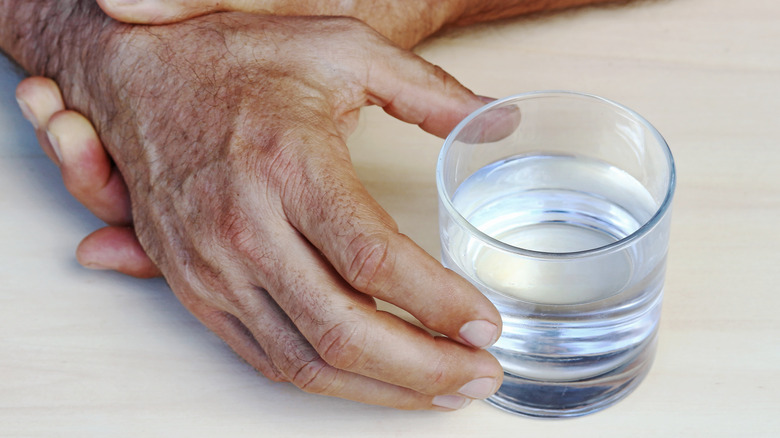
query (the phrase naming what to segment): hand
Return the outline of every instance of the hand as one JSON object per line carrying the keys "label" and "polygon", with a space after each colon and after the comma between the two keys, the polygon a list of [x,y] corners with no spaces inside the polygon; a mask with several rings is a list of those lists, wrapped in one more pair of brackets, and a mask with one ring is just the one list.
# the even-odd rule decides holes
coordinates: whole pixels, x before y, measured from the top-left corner
{"label": "hand", "polygon": [[[95,269],[110,269],[141,278],[155,277],[161,275],[159,270],[147,256],[137,239],[133,227],[129,193],[121,175],[106,152],[90,122],[82,115],[74,111],[66,111],[59,88],[54,81],[41,77],[32,77],[24,80],[18,85],[16,95],[23,113],[34,127],[39,143],[46,153],[61,169],[64,184],[70,193],[94,214],[109,225],[87,236],[77,248],[76,257],[82,265]],[[50,135],[58,139],[56,151],[49,139]]]}
{"label": "hand", "polygon": [[[501,320],[491,304],[461,278],[444,268],[398,232],[392,220],[367,194],[352,170],[344,140],[355,124],[359,107],[368,102],[381,104],[390,114],[444,136],[458,120],[483,103],[447,75],[409,53],[397,49],[355,20],[258,17],[219,14],[168,27],[127,29],[113,40],[104,60],[110,81],[85,81],[73,96],[99,96],[105,100],[85,106],[127,182],[140,241],[184,304],[243,357],[271,379],[288,380],[309,391],[402,408],[463,407],[470,398],[484,398],[497,389],[502,373],[499,364],[487,353],[464,345],[483,347],[496,340]],[[372,297],[389,301],[412,313],[427,327],[451,338],[435,338],[395,317],[376,311]],[[55,144],[66,143],[53,132]]]}
{"label": "hand", "polygon": [[[38,77],[25,79],[18,87],[17,97],[27,117],[35,127],[41,146],[61,168],[66,188],[86,207],[110,225],[86,237],[78,247],[76,255],[82,265],[95,269],[110,269],[141,278],[161,275],[159,270],[144,252],[133,231],[130,215],[130,201],[121,176],[103,150],[100,140],[85,118],[73,110],[53,125],[54,135],[62,139],[60,147],[71,159],[66,163],[54,156],[46,133],[49,118],[56,113],[65,110],[58,87],[53,81]],[[145,0],[130,3],[107,0],[98,0],[98,4],[109,15],[124,22],[153,24],[170,23],[221,10],[239,11],[280,15],[311,15],[348,16],[360,19],[402,47],[411,47],[439,28],[447,18],[445,3],[437,0],[436,7],[423,1],[405,2],[389,0],[381,4],[374,2],[324,2],[312,0],[285,1],[275,0],[235,1],[222,2],[213,0],[186,1],[170,0]],[[112,175],[111,190],[105,188],[106,175]],[[68,126],[67,121],[72,121],[73,126]],[[69,131],[80,135],[68,135]]]}

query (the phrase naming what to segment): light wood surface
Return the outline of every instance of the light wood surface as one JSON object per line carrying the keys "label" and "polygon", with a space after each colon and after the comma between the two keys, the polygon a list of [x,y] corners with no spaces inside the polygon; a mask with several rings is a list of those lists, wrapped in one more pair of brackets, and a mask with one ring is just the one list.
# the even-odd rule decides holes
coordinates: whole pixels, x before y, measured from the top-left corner
{"label": "light wood surface", "polygon": [[[12,95],[20,74],[0,60],[0,405],[0,437],[159,437],[191,436],[486,437],[780,437],[780,119],[780,4],[772,0],[667,0],[639,2],[628,6],[586,9],[532,20],[514,20],[445,33],[417,49],[422,56],[446,69],[479,94],[501,96],[538,89],[569,89],[597,94],[627,105],[649,119],[668,140],[676,159],[680,179],[673,210],[673,227],[659,349],[654,366],[644,383],[628,398],[605,411],[575,420],[541,421],[512,416],[479,402],[457,413],[403,412],[305,394],[286,384],[271,383],[255,373],[181,307],[162,280],[145,281],[80,268],[72,255],[80,238],[101,225],[63,189],[57,168],[40,152],[31,128],[21,117]],[[402,230],[435,256],[439,254],[434,168],[441,141],[394,120],[375,109],[368,109],[350,143],[356,168],[370,190],[398,221]]]}

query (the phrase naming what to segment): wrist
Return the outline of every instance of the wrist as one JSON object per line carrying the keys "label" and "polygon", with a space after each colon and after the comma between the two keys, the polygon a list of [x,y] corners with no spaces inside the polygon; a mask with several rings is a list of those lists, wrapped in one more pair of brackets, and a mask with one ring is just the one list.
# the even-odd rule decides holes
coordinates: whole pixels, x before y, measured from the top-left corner
{"label": "wrist", "polygon": [[81,111],[87,110],[84,106],[90,101],[85,85],[94,78],[94,72],[100,72],[112,36],[121,25],[104,15],[93,0],[0,0],[0,48],[30,74],[48,77],[57,82],[70,106]]}

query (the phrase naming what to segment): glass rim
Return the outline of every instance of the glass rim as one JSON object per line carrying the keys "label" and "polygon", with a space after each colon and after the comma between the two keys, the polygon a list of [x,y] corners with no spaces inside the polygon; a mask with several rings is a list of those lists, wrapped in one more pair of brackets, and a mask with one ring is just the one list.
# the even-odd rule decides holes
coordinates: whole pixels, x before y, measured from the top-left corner
{"label": "glass rim", "polygon": [[[541,90],[507,96],[489,103],[474,111],[460,122],[450,133],[445,140],[437,160],[436,173],[437,192],[440,202],[455,221],[474,236],[489,245],[511,253],[537,259],[571,259],[588,257],[616,251],[628,246],[650,232],[662,219],[670,209],[676,185],[676,174],[675,163],[670,149],[665,139],[653,125],[634,110],[612,100],[591,94],[565,90]],[[602,246],[571,252],[549,252],[532,250],[512,245],[490,236],[477,228],[461,215],[446,192],[443,176],[443,170],[445,159],[458,134],[475,118],[492,109],[512,101],[524,100],[535,97],[553,97],[555,96],[586,98],[604,103],[628,114],[647,129],[657,141],[665,156],[669,167],[668,185],[665,196],[653,215],[635,231],[620,239]]]}

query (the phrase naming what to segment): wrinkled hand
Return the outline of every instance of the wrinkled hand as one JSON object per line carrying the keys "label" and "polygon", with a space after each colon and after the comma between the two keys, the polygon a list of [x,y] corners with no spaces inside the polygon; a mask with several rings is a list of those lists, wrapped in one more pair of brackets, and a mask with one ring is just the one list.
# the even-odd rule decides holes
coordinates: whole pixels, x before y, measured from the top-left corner
{"label": "wrinkled hand", "polygon": [[[261,17],[219,13],[176,25],[150,28],[130,27],[111,41],[112,54],[105,61],[110,82],[96,81],[82,85],[111,105],[93,107],[91,117],[127,183],[140,242],[186,307],[256,368],[272,379],[287,380],[308,391],[401,408],[461,408],[472,398],[484,398],[497,389],[502,373],[499,364],[481,348],[497,340],[501,321],[493,306],[464,280],[444,268],[397,230],[395,223],[364,190],[351,166],[344,139],[355,126],[359,108],[368,103],[381,104],[389,114],[443,136],[457,121],[483,103],[440,70],[390,44],[356,20]],[[389,301],[410,312],[427,327],[450,338],[434,337],[390,314],[377,311],[373,298]],[[61,147],[74,140],[57,134],[58,120],[79,116],[69,112],[54,114],[47,122],[54,143]],[[68,154],[61,150],[65,181]]]}
{"label": "wrinkled hand", "polygon": [[[84,205],[109,225],[87,236],[78,247],[76,255],[82,265],[95,269],[110,269],[141,278],[159,276],[160,272],[143,250],[132,229],[129,197],[121,177],[110,159],[103,150],[100,140],[85,118],[72,111],[66,112],[58,86],[52,81],[38,76],[22,81],[17,90],[17,98],[26,116],[35,127],[40,144],[47,153],[61,168],[66,188]],[[119,20],[131,23],[155,24],[172,23],[217,11],[235,11],[260,14],[326,16],[347,16],[362,20],[400,46],[411,47],[440,28],[451,14],[451,5],[438,2],[435,7],[423,1],[403,2],[388,0],[381,2],[325,2],[310,0],[284,1],[274,0],[230,1],[201,0],[195,1],[167,0],[143,0],[135,2],[117,2],[109,0],[97,0],[100,7],[109,15]],[[55,157],[47,131],[61,140]],[[56,123],[49,124],[49,119],[56,114]],[[70,159],[62,160],[63,153]]]}
{"label": "wrinkled hand", "polygon": [[95,231],[83,240],[76,251],[77,258],[82,265],[95,269],[112,269],[134,277],[146,278],[161,276],[160,271],[146,254],[137,239],[132,226],[132,217],[129,193],[122,176],[105,150],[91,123],[80,113],[66,110],[59,87],[54,81],[41,77],[32,77],[23,80],[17,87],[16,96],[24,115],[33,125],[40,145],[46,153],[61,169],[64,184],[70,193],[108,226]]}

